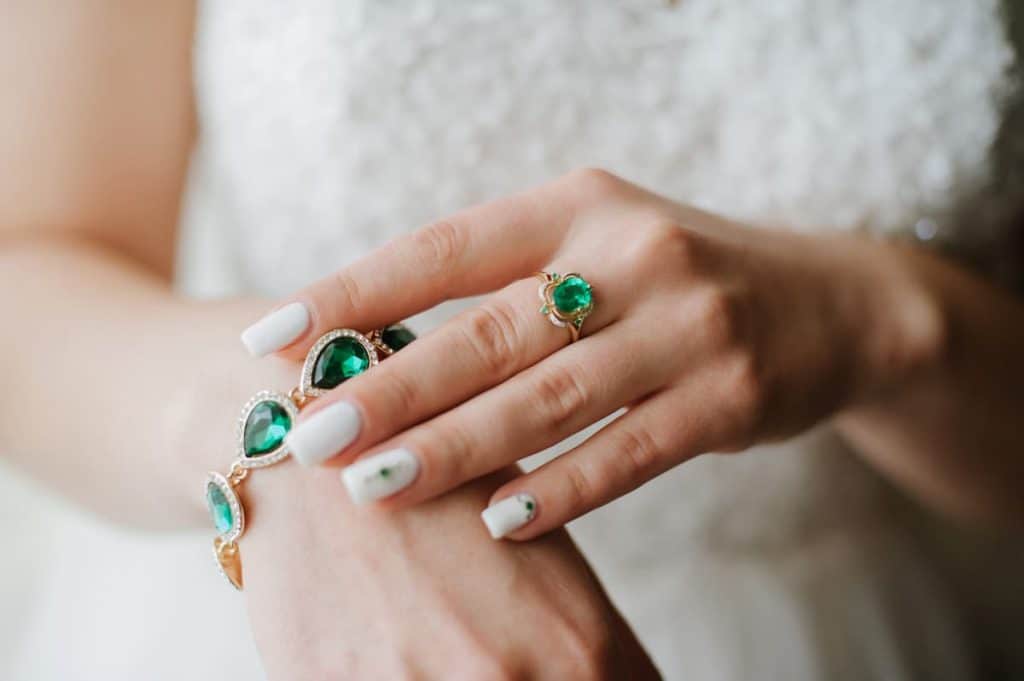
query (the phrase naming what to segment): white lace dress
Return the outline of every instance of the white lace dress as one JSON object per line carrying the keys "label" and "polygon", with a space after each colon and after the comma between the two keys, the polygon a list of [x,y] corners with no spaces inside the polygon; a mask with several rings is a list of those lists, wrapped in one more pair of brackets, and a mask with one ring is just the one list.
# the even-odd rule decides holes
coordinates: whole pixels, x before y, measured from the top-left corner
{"label": "white lace dress", "polygon": [[[973,252],[996,252],[1012,202],[1005,180],[1012,43],[995,0],[753,0],[460,2],[435,0],[216,0],[201,6],[195,64],[202,138],[196,157],[181,261],[182,287],[201,296],[249,293],[281,296],[341,266],[388,238],[464,206],[542,182],[577,166],[600,165],[667,196],[739,218],[809,229],[868,229],[884,234],[910,229]],[[1008,657],[999,637],[1021,612],[993,566],[974,578],[995,593],[1004,610],[988,608],[991,594],[958,577],[976,568],[988,545],[951,536],[863,466],[826,428],[786,444],[739,457],[701,457],[574,524],[573,534],[669,679],[972,679],[979,642]],[[3,594],[14,616],[2,615],[1,677],[14,679],[182,679],[259,678],[240,598],[223,586],[208,561],[209,535],[149,540],[93,525],[17,485],[2,504],[37,509],[42,539],[21,547]],[[421,332],[450,315],[459,305],[448,305],[412,320]]]}

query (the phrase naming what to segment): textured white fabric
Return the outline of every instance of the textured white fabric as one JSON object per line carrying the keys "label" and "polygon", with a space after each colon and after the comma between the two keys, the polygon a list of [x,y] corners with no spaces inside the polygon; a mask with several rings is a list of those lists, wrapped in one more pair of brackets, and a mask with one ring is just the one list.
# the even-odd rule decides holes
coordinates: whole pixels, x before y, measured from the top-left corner
{"label": "textured white fabric", "polygon": [[384,238],[482,199],[530,186],[579,165],[606,166],[649,188],[731,215],[809,228],[869,226],[882,231],[909,226],[922,215],[946,216],[951,194],[969,192],[987,181],[986,156],[999,124],[998,101],[1012,56],[993,2],[803,0],[730,2],[688,0],[671,9],[655,0],[525,2],[340,2],[317,0],[301,4],[266,1],[209,3],[204,16],[200,61],[201,108],[218,225],[229,232],[240,271],[234,281],[248,290],[276,291],[301,286],[314,273],[331,270]]}
{"label": "textured white fabric", "polygon": [[[1013,54],[995,1],[929,0],[682,0],[672,7],[654,0],[549,0],[528,2],[412,0],[217,0],[201,7],[196,62],[202,141],[196,159],[181,269],[184,288],[199,295],[254,293],[281,296],[339,267],[386,239],[466,205],[544,181],[576,166],[600,165],[679,200],[742,218],[794,226],[899,232],[924,216],[938,223],[942,240],[993,247],[1008,205],[990,168],[990,149],[999,137]],[[697,459],[573,525],[576,538],[670,679],[971,679],[966,621],[946,574],[934,558],[917,511],[868,471],[825,430],[764,452]],[[187,537],[158,546],[95,527],[54,510],[47,550],[26,558],[25,573],[35,576],[19,603],[19,645],[4,653],[12,679],[128,679],[176,679],[255,678],[256,670],[239,599],[227,596],[206,564],[209,537]],[[57,639],[88,630],[89,649],[69,646],[60,660],[45,654]],[[990,220],[957,221],[961,205],[989,205]],[[422,330],[438,322],[459,305],[446,305],[413,321]],[[61,570],[61,557],[82,550],[93,561]],[[144,668],[118,658],[126,649],[157,664]],[[161,585],[135,591],[137,568]],[[97,608],[93,579],[110,595]],[[159,632],[154,620],[180,624]]]}

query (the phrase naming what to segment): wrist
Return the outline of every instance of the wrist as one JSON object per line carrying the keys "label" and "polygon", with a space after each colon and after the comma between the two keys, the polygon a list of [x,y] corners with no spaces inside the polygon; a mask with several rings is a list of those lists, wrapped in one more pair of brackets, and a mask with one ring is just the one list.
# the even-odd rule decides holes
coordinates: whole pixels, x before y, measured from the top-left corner
{"label": "wrist", "polygon": [[844,316],[844,327],[852,339],[853,366],[857,375],[847,408],[853,408],[874,403],[914,389],[928,380],[943,363],[947,345],[948,319],[938,290],[929,283],[926,263],[928,256],[909,245],[872,240],[844,234],[837,250],[844,260],[839,309]]}
{"label": "wrist", "polygon": [[164,445],[157,463],[165,469],[164,484],[176,498],[190,526],[208,527],[209,517],[202,492],[204,477],[208,471],[226,471],[233,460],[237,445],[235,427],[241,409],[248,399],[259,390],[271,387],[287,392],[296,382],[297,364],[272,358],[257,362],[250,359],[238,340],[238,332],[255,311],[265,305],[258,301],[235,301],[230,303],[206,303],[189,306],[187,323],[195,328],[205,329],[202,340],[202,352],[196,352],[186,347],[181,352],[193,353],[197,360],[194,372],[182,380],[162,405],[160,419]]}

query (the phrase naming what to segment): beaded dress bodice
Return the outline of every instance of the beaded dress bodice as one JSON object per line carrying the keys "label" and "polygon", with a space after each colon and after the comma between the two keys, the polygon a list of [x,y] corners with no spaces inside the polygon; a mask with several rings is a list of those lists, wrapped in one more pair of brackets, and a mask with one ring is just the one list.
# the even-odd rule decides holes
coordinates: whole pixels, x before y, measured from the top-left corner
{"label": "beaded dress bodice", "polygon": [[[532,0],[528,2],[412,0],[215,0],[200,3],[195,64],[201,140],[194,159],[179,268],[182,289],[198,295],[286,295],[400,233],[469,205],[539,183],[579,166],[601,166],[669,197],[741,219],[802,229],[865,229],[884,235],[914,232],[972,254],[1001,255],[1020,201],[1016,183],[1024,146],[1012,98],[1014,51],[1000,5],[994,0],[678,0]],[[573,525],[573,534],[669,679],[969,679],[973,670],[961,607],[925,540],[919,511],[869,470],[826,428],[793,441],[740,456],[697,458]],[[53,511],[53,546],[80,546],[82,555],[105,557],[40,574],[19,601],[33,604],[11,668],[35,670],[32,679],[131,678],[132,659],[161,679],[249,678],[258,671],[239,600],[231,600],[209,565],[207,534],[150,544],[95,529]],[[40,654],[62,629],[97,632],[61,660]],[[159,594],[129,572],[122,585],[103,580],[117,560],[144,563]],[[122,667],[96,663],[87,652],[119,640],[133,643],[120,652]],[[462,300],[412,320],[421,332],[468,303]],[[42,566],[52,555],[35,546],[24,549]],[[68,584],[100,583],[100,595]]]}

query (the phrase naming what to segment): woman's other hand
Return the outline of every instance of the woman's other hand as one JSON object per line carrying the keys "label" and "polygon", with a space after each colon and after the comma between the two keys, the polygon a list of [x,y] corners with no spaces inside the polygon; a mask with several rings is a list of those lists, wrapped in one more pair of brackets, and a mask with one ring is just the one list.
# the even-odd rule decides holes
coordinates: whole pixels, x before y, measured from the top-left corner
{"label": "woman's other hand", "polygon": [[309,473],[292,464],[267,469],[247,483],[247,509],[254,520],[244,539],[246,592],[255,637],[270,679],[304,681],[347,679],[583,680],[592,679],[658,679],[656,670],[564,531],[529,544],[494,544],[477,520],[476,511],[500,483],[515,473],[507,470],[481,479],[443,498],[400,513],[385,513],[371,507],[356,508],[337,492],[337,478],[324,469]]}

